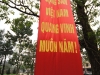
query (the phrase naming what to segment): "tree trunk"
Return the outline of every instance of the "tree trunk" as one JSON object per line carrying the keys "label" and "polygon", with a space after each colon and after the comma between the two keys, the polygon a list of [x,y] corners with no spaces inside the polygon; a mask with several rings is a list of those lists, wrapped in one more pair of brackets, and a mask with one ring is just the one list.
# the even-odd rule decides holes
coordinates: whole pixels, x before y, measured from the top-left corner
{"label": "tree trunk", "polygon": [[[31,68],[31,74],[29,75],[33,75],[33,68]],[[32,64],[32,66],[33,66],[33,65]]]}
{"label": "tree trunk", "polygon": [[19,61],[17,59],[17,65],[16,74],[19,75]]}
{"label": "tree trunk", "polygon": [[1,68],[3,59],[1,59],[0,62],[0,75],[1,73],[2,68],[1,70]]}
{"label": "tree trunk", "polygon": [[6,54],[5,56],[3,66],[1,73],[1,75],[4,75],[5,66],[6,58]]}
{"label": "tree trunk", "polygon": [[87,52],[91,66],[92,70],[92,75],[100,75],[100,52],[98,51],[96,38],[95,34],[91,28],[88,21],[88,16],[85,12],[84,8],[85,6],[85,2],[82,3],[82,1],[83,1],[85,0],[83,0],[81,1],[81,0],[80,1],[80,3],[78,3],[78,0],[76,0],[77,5],[76,9],[77,15],[81,25],[82,25],[83,36],[85,45],[85,48]]}

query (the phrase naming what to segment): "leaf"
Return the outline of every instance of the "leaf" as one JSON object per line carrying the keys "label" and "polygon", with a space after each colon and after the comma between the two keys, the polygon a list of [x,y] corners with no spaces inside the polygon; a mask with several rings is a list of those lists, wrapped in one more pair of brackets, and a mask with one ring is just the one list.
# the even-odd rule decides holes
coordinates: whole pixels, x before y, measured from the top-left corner
{"label": "leaf", "polygon": [[6,2],[5,3],[9,0],[2,0],[2,2]]}
{"label": "leaf", "polygon": [[8,7],[3,5],[2,4],[1,8],[6,11],[8,10]]}
{"label": "leaf", "polygon": [[5,20],[7,21],[4,23],[9,24],[12,22],[10,20]]}
{"label": "leaf", "polygon": [[16,13],[12,10],[9,12],[14,15]]}
{"label": "leaf", "polygon": [[36,3],[35,6],[35,8],[39,9],[39,3]]}
{"label": "leaf", "polygon": [[96,6],[99,7],[100,5],[100,3],[97,3]]}

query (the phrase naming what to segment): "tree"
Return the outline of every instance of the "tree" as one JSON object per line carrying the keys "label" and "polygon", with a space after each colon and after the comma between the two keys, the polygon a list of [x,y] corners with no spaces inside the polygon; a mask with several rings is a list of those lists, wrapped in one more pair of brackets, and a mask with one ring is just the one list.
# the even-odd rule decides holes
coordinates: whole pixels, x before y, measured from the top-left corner
{"label": "tree", "polygon": [[[1,39],[0,50],[0,55],[2,56],[1,59],[2,63],[1,61],[2,67],[1,75],[3,75],[4,74],[5,64],[7,56],[7,55],[11,54],[10,55],[13,53],[12,49],[13,47],[11,41],[10,40],[12,39],[5,37],[3,30],[2,32],[1,30],[1,34],[0,35],[1,35]],[[3,61],[4,61],[4,62],[3,63]]]}
{"label": "tree", "polygon": [[[72,4],[74,5],[73,10],[74,8],[73,12],[75,12],[75,21],[77,26],[81,27],[82,32],[81,37],[81,39],[79,39],[81,47],[85,48],[87,52],[91,65],[93,75],[100,75],[100,67],[97,66],[100,66],[100,54],[99,56],[100,52],[98,49],[98,45],[100,45],[99,42],[98,38],[95,33],[92,29],[91,26],[91,22],[94,26],[95,23],[93,24],[94,17],[97,16],[97,12],[100,12],[95,8],[100,6],[100,2],[97,0],[72,0],[73,2]],[[26,1],[28,0],[0,0],[0,3],[5,4],[10,7],[16,9],[21,12],[27,15],[28,15],[28,19],[30,15],[32,17],[36,16],[34,17],[39,17],[39,15],[37,15],[36,11],[33,10],[32,7],[34,8],[34,6],[39,9],[39,5],[38,2],[36,3],[35,4],[33,0]],[[98,35],[98,30],[97,33]]]}
{"label": "tree", "polygon": [[87,6],[86,8],[86,2],[89,2],[87,0],[83,0],[81,1],[77,0],[73,0],[76,4],[76,12],[78,19],[80,25],[82,26],[83,38],[81,41],[80,39],[80,43],[83,43],[81,44],[86,50],[89,58],[90,64],[91,62],[92,74],[95,75],[99,75],[100,73],[100,69],[99,71],[100,68],[97,66],[100,66],[100,62],[99,64],[100,60],[100,51],[98,49],[97,40],[96,36],[94,32],[90,26],[91,24],[90,25],[91,18],[90,20],[91,16],[93,19],[92,13],[93,13],[95,17],[96,13],[94,11],[94,13],[89,10],[92,10],[94,6],[96,9],[98,2],[99,1],[95,0],[91,1],[93,5],[91,9],[88,10],[91,12],[87,12],[91,14],[88,14],[86,13],[87,9],[86,11]]}
{"label": "tree", "polygon": [[[3,41],[3,30],[0,30],[0,51],[1,49],[3,44],[2,39]],[[3,57],[3,56],[0,52],[0,75],[1,73],[2,65]]]}
{"label": "tree", "polygon": [[27,48],[27,51],[26,51],[24,56],[23,57],[24,65],[26,69],[30,69],[30,71],[31,75],[33,75],[35,63],[35,59],[36,55],[35,57],[36,53],[36,43],[32,44],[33,43],[30,43]]}
{"label": "tree", "polygon": [[31,43],[29,39],[29,36],[33,35],[32,34],[32,29],[31,28],[32,22],[27,20],[27,16],[24,16],[22,13],[20,18],[17,18],[13,20],[11,25],[11,29],[15,34],[16,35],[12,35],[10,32],[9,35],[6,36],[10,37],[15,45],[15,51],[17,52],[14,52],[13,56],[14,57],[10,59],[10,63],[14,65],[16,65],[17,69],[17,73],[19,73],[19,68],[20,70],[21,65],[24,65],[22,64],[23,62],[23,57],[24,53],[23,52],[28,45],[29,44]]}

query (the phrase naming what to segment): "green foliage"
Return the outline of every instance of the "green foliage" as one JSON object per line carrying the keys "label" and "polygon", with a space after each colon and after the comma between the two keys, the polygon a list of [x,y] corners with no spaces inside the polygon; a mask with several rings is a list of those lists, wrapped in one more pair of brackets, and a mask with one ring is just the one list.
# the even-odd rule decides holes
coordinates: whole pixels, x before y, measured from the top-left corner
{"label": "green foliage", "polygon": [[2,0],[2,2],[6,3],[8,0]]}
{"label": "green foliage", "polygon": [[1,47],[2,47],[0,50],[0,54],[5,55],[12,54],[13,53],[12,49],[13,47],[10,42],[10,40],[6,41],[7,42],[4,41],[3,43]]}
{"label": "green foliage", "polygon": [[96,33],[97,43],[99,47],[98,47],[100,50],[100,25],[96,31]]}
{"label": "green foliage", "polygon": [[[3,40],[2,42],[3,38],[3,35],[4,31],[2,30],[0,30],[0,49],[1,51],[3,44]],[[1,53],[0,53],[1,56],[3,54]]]}
{"label": "green foliage", "polygon": [[39,9],[39,3],[36,3],[35,6],[35,8]]}
{"label": "green foliage", "polygon": [[[5,74],[4,73],[5,65],[7,55],[10,55],[14,52],[12,51],[13,45],[11,43],[10,39],[7,39],[5,36],[4,31],[0,31],[0,42],[1,40],[0,47],[0,56],[2,67],[1,75]],[[3,62],[2,63],[2,61],[3,61]]]}
{"label": "green foliage", "polygon": [[[74,17],[76,22],[79,22],[79,19],[76,14],[77,14],[76,11],[76,9],[77,5],[75,4],[77,4],[84,7],[84,10],[88,16],[88,20],[91,27],[94,26],[98,25],[99,24],[97,19],[96,21],[96,19],[99,15],[100,17],[99,7],[100,1],[96,0],[72,0],[72,5]],[[85,3],[85,4],[84,5],[84,3]]]}
{"label": "green foliage", "polygon": [[5,5],[7,4],[0,4],[0,20],[7,19],[8,19],[8,14],[10,13],[7,12],[9,8]]}
{"label": "green foliage", "polygon": [[24,62],[23,59],[24,61],[23,56],[27,53],[24,52],[25,50],[28,51],[27,49],[31,43],[32,46],[32,42],[29,38],[29,36],[33,35],[32,34],[32,30],[31,27],[33,23],[27,19],[28,17],[23,14],[21,14],[21,17],[14,19],[13,20],[11,24],[11,29],[15,34],[16,35],[12,35],[9,31],[8,33],[9,34],[5,36],[8,38],[10,38],[15,47],[14,50],[14,52],[12,58],[9,59],[9,63],[16,66],[16,70],[18,74],[20,68],[21,70],[23,67],[23,70],[25,65],[21,62]]}
{"label": "green foliage", "polygon": [[24,19],[27,17],[19,17],[21,18],[14,19],[12,23],[11,29],[19,38],[23,38],[25,34],[29,36],[33,35],[32,34],[32,29],[31,28],[32,22],[31,22],[27,20]]}
{"label": "green foliage", "polygon": [[11,43],[10,39],[7,39],[5,36],[4,31],[1,30],[0,33],[0,53],[1,55],[5,55],[12,54],[14,52],[12,51],[13,45]]}
{"label": "green foliage", "polygon": [[36,43],[32,44],[29,44],[28,48],[27,46],[28,50],[26,53],[26,55],[23,55],[23,62],[24,62],[23,64],[27,70],[29,67],[30,69],[33,74],[34,65],[35,67],[35,62],[34,61],[36,60],[34,60],[36,56]]}
{"label": "green foliage", "polygon": [[18,63],[18,61],[17,61],[19,57],[18,58],[18,54],[14,52],[13,54],[13,58],[10,58],[9,60],[9,64],[14,65]]}
{"label": "green foliage", "polygon": [[6,6],[1,6],[0,8],[1,8],[5,11],[9,10],[8,9],[8,7]]}

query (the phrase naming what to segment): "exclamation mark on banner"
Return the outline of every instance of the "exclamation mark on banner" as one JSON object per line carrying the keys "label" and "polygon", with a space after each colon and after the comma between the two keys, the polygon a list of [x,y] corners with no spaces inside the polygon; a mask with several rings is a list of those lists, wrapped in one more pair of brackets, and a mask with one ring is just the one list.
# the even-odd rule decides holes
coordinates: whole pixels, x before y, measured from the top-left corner
{"label": "exclamation mark on banner", "polygon": [[75,43],[74,41],[75,50],[76,54],[77,52],[76,41]]}

